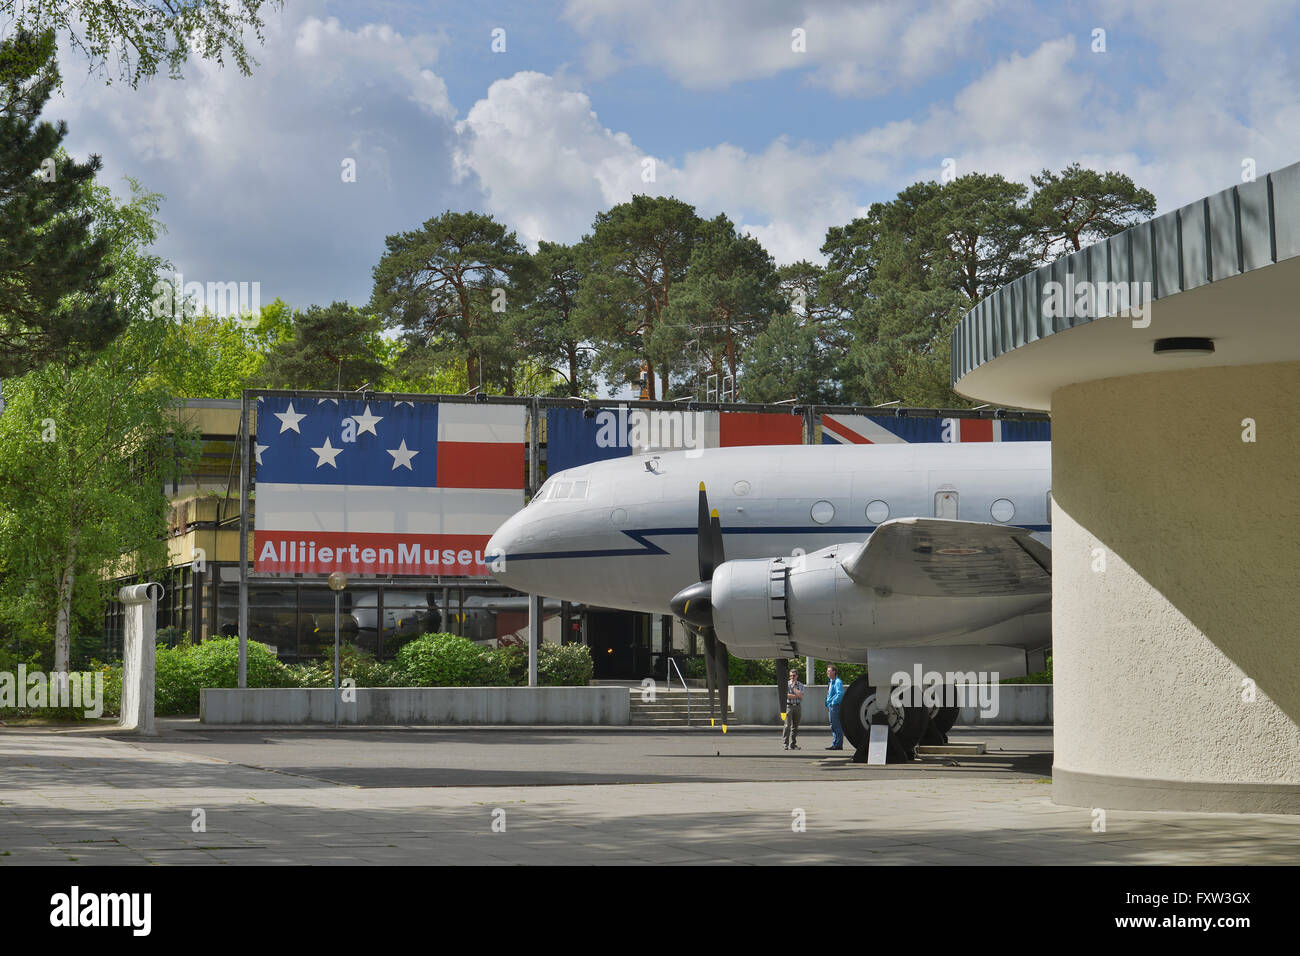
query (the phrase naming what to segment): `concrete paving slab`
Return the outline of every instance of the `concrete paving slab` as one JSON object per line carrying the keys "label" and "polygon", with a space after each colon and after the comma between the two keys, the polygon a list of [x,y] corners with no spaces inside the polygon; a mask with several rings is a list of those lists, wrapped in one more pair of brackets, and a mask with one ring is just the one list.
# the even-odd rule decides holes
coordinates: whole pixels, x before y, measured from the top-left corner
{"label": "concrete paving slab", "polygon": [[[1055,806],[1041,780],[1050,770],[1050,735],[981,731],[981,737],[1004,746],[996,760],[977,767],[870,767],[799,753],[771,753],[771,741],[759,735],[621,734],[545,731],[511,735],[470,731],[219,734],[130,741],[93,733],[64,734],[30,729],[0,731],[0,855],[1,864],[93,865],[97,863],[286,865],[478,863],[775,864],[878,862],[906,864],[1215,863],[1300,863],[1300,818],[1270,815],[1110,812],[1105,833],[1092,833],[1090,809]],[[205,809],[207,831],[191,831],[192,810]],[[506,833],[492,833],[493,810],[506,811]],[[790,829],[795,807],[806,812],[805,832]]]}

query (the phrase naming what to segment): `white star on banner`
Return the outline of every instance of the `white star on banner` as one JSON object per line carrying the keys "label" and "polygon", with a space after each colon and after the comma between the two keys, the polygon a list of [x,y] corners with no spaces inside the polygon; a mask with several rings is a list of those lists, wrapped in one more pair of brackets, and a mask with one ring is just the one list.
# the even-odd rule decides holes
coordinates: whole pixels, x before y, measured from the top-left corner
{"label": "white star on banner", "polygon": [[310,449],[318,455],[317,469],[326,463],[337,469],[336,458],[343,449],[339,448],[332,448],[327,435],[323,446]]}
{"label": "white star on banner", "polygon": [[403,404],[408,405],[414,409],[415,405],[413,401],[406,400],[402,400],[394,403],[395,407]]}
{"label": "white star on banner", "polygon": [[414,456],[420,453],[418,450],[411,450],[407,449],[404,439],[402,439],[399,449],[387,450],[389,454],[393,456],[394,460],[392,470],[396,470],[399,466],[404,466],[413,472],[413,467],[411,461]]}
{"label": "white star on banner", "polygon": [[263,464],[262,457],[262,452],[266,450],[269,446],[255,444],[255,450],[256,462],[259,466]]}
{"label": "white star on banner", "polygon": [[276,417],[280,419],[281,423],[280,433],[282,434],[288,430],[292,430],[297,433],[301,434],[299,427],[299,422],[308,416],[295,412],[292,401],[290,402],[286,411],[282,413],[274,413]]}
{"label": "white star on banner", "polygon": [[371,414],[368,403],[362,416],[353,416],[353,420],[358,426],[358,435],[368,432],[377,437],[377,433],[375,430],[375,424],[383,420],[384,416],[375,416]]}
{"label": "white star on banner", "polygon": [[318,405],[327,402],[332,402],[337,406],[339,401],[335,398],[322,398],[318,400]]}

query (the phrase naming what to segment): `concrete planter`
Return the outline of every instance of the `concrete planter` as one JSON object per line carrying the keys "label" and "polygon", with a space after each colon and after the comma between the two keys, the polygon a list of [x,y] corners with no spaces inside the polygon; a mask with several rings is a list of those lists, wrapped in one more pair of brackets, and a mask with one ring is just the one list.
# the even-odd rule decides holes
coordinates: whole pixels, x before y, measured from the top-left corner
{"label": "concrete planter", "polygon": [[357,688],[354,703],[338,702],[338,693],[329,688],[201,689],[200,722],[215,725],[263,724],[282,725],[334,724],[337,711],[338,723],[352,725],[489,724],[522,725],[626,725],[629,721],[629,696],[625,687],[419,687],[411,688]]}

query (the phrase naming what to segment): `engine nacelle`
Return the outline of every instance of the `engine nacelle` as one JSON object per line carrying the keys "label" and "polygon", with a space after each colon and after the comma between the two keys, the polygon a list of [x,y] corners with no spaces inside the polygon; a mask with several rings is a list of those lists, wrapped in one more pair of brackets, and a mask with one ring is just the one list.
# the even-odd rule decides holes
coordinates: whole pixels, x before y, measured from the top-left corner
{"label": "engine nacelle", "polygon": [[747,658],[810,656],[834,660],[866,662],[868,648],[950,643],[959,644],[963,636],[978,635],[970,644],[1001,643],[1039,647],[1047,641],[1033,634],[1005,633],[979,635],[980,630],[1022,617],[1028,630],[1043,628],[1036,618],[1024,617],[1046,603],[1041,596],[1015,597],[985,596],[939,597],[902,594],[856,582],[847,573],[840,561],[856,544],[835,545],[810,554],[768,559],[726,561],[715,570],[711,584],[712,620],[717,635],[735,655]]}
{"label": "engine nacelle", "polygon": [[714,570],[711,591],[714,625],[717,635],[734,655],[749,658],[811,655],[843,660],[840,628],[847,615],[859,626],[870,619],[870,593],[856,587],[840,565],[837,546],[811,554],[777,558],[727,561]]}

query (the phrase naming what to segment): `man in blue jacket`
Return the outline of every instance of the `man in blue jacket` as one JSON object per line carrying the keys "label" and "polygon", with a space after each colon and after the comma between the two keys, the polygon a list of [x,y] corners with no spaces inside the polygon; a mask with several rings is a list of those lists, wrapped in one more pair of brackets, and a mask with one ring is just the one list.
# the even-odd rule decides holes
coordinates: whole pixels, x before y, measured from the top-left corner
{"label": "man in blue jacket", "polygon": [[828,685],[826,700],[826,706],[833,735],[833,742],[826,750],[843,750],[843,734],[840,710],[844,694],[844,689],[842,681],[838,676],[837,670],[833,665],[827,667]]}

